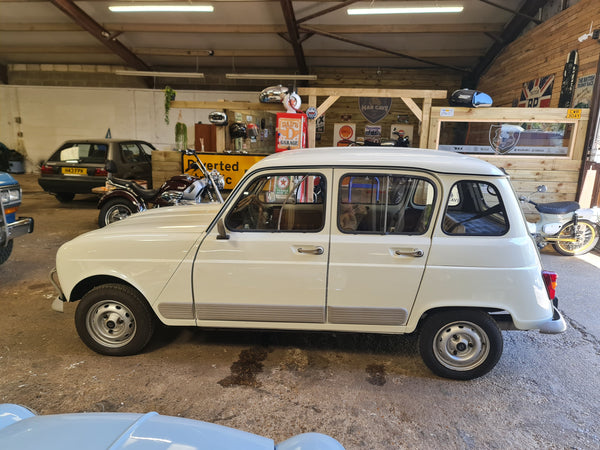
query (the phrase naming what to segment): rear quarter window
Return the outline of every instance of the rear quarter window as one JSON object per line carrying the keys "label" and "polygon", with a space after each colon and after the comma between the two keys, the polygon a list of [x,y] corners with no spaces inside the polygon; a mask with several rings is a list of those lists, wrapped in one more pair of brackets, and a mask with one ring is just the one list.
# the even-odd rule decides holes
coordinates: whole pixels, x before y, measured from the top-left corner
{"label": "rear quarter window", "polygon": [[480,181],[465,181],[457,182],[451,189],[443,219],[442,229],[448,235],[500,236],[508,232],[509,225],[505,208],[502,199],[498,190],[493,184]]}

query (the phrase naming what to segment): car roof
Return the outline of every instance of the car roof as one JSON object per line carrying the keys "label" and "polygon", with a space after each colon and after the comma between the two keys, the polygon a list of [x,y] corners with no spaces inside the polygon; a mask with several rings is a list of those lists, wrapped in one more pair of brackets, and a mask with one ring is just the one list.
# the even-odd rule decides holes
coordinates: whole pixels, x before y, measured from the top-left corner
{"label": "car roof", "polygon": [[294,166],[298,167],[347,167],[376,168],[389,167],[422,169],[440,173],[465,174],[497,176],[507,176],[504,172],[495,166],[483,160],[449,151],[410,148],[380,147],[328,147],[324,148],[289,150],[268,156],[254,165],[252,170],[259,169]]}
{"label": "car roof", "polygon": [[119,139],[113,138],[109,139],[105,138],[93,139],[89,139],[72,139],[64,141],[62,145],[70,143],[103,143],[107,144],[111,143],[132,142],[147,142],[142,140],[136,139]]}

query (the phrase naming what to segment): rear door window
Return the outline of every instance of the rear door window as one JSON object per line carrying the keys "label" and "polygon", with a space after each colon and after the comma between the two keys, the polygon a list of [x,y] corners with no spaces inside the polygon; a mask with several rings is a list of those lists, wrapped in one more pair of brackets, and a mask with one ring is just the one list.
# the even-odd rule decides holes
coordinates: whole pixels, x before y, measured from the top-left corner
{"label": "rear door window", "polygon": [[147,161],[147,157],[145,153],[140,146],[136,143],[125,143],[120,145],[121,154],[123,162],[132,163],[139,163]]}
{"label": "rear door window", "polygon": [[341,232],[349,233],[396,234],[423,234],[429,226],[435,195],[434,185],[425,178],[406,175],[369,174],[349,174],[341,177],[339,190],[340,194],[338,209],[338,226]]}

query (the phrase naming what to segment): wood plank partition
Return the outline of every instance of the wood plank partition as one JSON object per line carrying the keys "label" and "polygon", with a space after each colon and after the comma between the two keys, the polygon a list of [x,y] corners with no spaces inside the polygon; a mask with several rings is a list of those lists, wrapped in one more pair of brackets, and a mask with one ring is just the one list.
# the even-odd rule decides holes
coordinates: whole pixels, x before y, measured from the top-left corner
{"label": "wood plank partition", "polygon": [[[557,123],[572,124],[567,154],[563,156],[548,155],[515,155],[508,152],[504,154],[471,154],[506,170],[516,191],[520,194],[532,193],[537,185],[544,184],[548,187],[548,192],[537,196],[538,201],[563,201],[576,199],[579,174],[582,163],[585,133],[589,116],[589,110],[572,110],[560,108],[482,108],[478,109],[462,108],[446,108],[434,107],[431,111],[431,122],[428,146],[434,149],[439,148],[441,127],[444,122],[480,122],[493,124],[504,123]],[[568,118],[580,112],[581,118]]]}

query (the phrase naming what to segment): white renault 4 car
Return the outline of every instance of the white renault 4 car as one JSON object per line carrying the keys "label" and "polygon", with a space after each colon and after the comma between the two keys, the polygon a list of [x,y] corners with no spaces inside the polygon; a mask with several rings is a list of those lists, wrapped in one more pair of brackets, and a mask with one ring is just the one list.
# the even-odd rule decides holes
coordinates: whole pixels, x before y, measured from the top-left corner
{"label": "white renault 4 car", "polygon": [[371,148],[323,148],[283,152],[267,157],[249,170],[224,204],[158,209],[138,214],[99,230],[89,232],[63,245],[58,251],[55,276],[60,293],[53,307],[62,310],[62,302],[79,302],[75,315],[76,328],[82,340],[94,351],[108,355],[130,355],[141,351],[151,338],[157,321],[167,325],[184,326],[382,333],[411,333],[420,330],[419,350],[426,365],[439,376],[468,380],[489,372],[500,358],[503,347],[501,329],[538,330],[544,333],[559,333],[567,329],[555,299],[556,273],[543,271],[540,257],[506,173],[481,160],[444,151]]}

